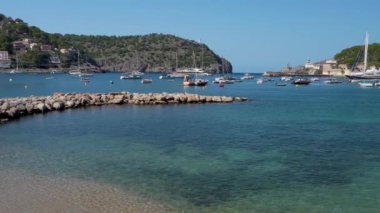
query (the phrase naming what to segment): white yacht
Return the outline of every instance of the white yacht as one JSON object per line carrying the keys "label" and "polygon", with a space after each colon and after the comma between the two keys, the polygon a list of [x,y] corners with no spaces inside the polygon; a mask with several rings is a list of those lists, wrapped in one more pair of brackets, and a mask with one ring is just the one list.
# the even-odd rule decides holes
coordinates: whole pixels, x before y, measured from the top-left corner
{"label": "white yacht", "polygon": [[248,73],[245,73],[243,77],[241,77],[241,80],[249,80],[254,79],[254,76]]}
{"label": "white yacht", "polygon": [[133,71],[129,73],[128,72],[126,73],[121,74],[120,79],[125,80],[137,80],[142,79],[143,73],[142,73],[138,71]]}

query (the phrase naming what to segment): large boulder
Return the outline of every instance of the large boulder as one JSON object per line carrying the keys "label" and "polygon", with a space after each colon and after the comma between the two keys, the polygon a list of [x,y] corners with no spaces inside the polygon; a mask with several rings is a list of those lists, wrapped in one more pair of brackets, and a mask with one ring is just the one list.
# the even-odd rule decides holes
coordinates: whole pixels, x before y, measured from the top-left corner
{"label": "large boulder", "polygon": [[66,107],[65,106],[62,102],[54,102],[52,106],[54,108],[52,109],[58,110],[62,110]]}
{"label": "large boulder", "polygon": [[47,111],[48,109],[45,104],[46,103],[37,103],[39,104],[35,105],[35,107],[38,111],[43,113]]}

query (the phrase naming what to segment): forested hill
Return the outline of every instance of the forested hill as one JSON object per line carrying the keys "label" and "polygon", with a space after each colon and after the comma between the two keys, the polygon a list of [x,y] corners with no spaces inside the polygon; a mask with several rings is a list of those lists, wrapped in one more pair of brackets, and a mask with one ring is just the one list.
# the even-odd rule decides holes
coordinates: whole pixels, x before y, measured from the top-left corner
{"label": "forested hill", "polygon": [[[341,64],[346,64],[350,65],[354,64],[357,59],[361,62],[363,59],[364,46],[363,45],[359,46],[354,46],[343,50],[339,53],[335,55],[335,59]],[[376,43],[369,45],[368,50],[368,62],[369,66],[375,66],[379,67],[380,65],[380,44]]]}
{"label": "forested hill", "polygon": [[98,70],[119,71],[125,71],[135,69],[141,69],[144,71],[158,71],[171,70],[176,67],[176,57],[179,68],[190,67],[194,66],[199,67],[203,66],[208,72],[220,72],[223,70],[227,72],[232,72],[232,65],[226,60],[217,55],[204,44],[191,40],[181,38],[173,35],[159,34],[155,34],[131,36],[119,36],[81,35],[49,33],[43,31],[37,27],[29,25],[19,18],[13,19],[4,15],[0,14],[0,51],[9,51],[14,66],[17,52],[17,57],[24,67],[34,67],[43,68],[58,67],[67,68],[75,66],[77,62],[78,50],[81,63]]}

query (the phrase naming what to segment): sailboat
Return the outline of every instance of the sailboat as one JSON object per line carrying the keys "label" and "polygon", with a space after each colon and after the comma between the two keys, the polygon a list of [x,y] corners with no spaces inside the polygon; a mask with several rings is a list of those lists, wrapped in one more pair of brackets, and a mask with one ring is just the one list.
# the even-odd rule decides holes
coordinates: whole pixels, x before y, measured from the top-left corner
{"label": "sailboat", "polygon": [[17,73],[21,73],[21,71],[19,69],[19,58],[17,52],[16,55],[16,69],[11,70],[9,73],[13,74]]}
{"label": "sailboat", "polygon": [[225,66],[223,58],[222,61],[222,76],[216,77],[213,82],[213,83],[218,84],[232,84],[236,81],[235,80],[232,76],[226,76],[224,72],[225,72]]}
{"label": "sailboat", "polygon": [[380,70],[373,68],[368,69],[368,52],[369,36],[367,32],[365,36],[364,56],[364,64],[363,71],[359,72],[354,71],[356,65],[355,63],[352,67],[352,72],[350,75],[346,75],[347,78],[352,79],[368,79],[366,80],[375,79],[380,79]]}
{"label": "sailboat", "polygon": [[70,76],[71,75],[75,75],[79,76],[81,74],[80,67],[80,60],[79,49],[77,52],[77,70],[73,70],[69,71]]}
{"label": "sailboat", "polygon": [[[141,77],[145,74],[143,73],[138,70],[133,70],[135,71],[129,72],[128,72],[121,74],[120,79],[125,80],[139,80],[143,78]],[[136,52],[137,57],[136,62],[137,69],[139,68],[138,56]]]}

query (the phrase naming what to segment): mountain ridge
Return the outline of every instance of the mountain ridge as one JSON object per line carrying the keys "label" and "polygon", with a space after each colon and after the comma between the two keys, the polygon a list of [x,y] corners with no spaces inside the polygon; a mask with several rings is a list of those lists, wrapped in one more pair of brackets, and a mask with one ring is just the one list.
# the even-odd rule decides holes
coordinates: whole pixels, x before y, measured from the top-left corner
{"label": "mountain ridge", "polygon": [[[233,68],[230,62],[226,59],[221,57],[214,52],[205,44],[175,36],[176,35],[154,33],[146,35],[113,36],[97,35],[82,35],[70,34],[48,33],[34,26],[30,26],[21,19],[18,18],[14,19],[0,13],[0,50],[9,52],[14,66],[16,62],[16,53],[24,68],[65,68],[69,69],[73,68],[77,65],[78,55],[81,66],[100,71],[118,71],[122,72],[137,69],[148,72],[169,71],[175,70],[177,63],[179,68],[202,67],[207,71],[211,73],[232,72]],[[55,64],[53,59],[56,58]]]}

